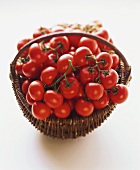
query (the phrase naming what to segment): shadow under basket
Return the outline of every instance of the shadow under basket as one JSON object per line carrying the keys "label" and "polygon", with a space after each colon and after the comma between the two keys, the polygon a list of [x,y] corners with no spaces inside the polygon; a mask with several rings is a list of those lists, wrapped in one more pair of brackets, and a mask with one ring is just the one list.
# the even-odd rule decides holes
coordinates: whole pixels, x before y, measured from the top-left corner
{"label": "shadow under basket", "polygon": [[67,139],[70,138],[77,138],[81,136],[84,136],[98,127],[108,118],[116,106],[117,105],[112,102],[111,102],[104,108],[100,110],[94,110],[94,111],[90,116],[86,117],[79,116],[79,115],[74,112],[76,111],[72,111],[71,116],[65,119],[57,118],[53,115],[48,118],[45,120],[39,120],[33,117],[31,111],[31,107],[27,102],[21,90],[21,85],[20,78],[15,69],[15,66],[18,59],[22,53],[26,50],[34,43],[48,40],[52,38],[52,37],[65,36],[71,35],[72,36],[81,36],[90,38],[102,43],[103,43],[114,51],[120,58],[120,62],[119,67],[117,71],[119,75],[119,83],[127,85],[131,79],[131,68],[128,63],[126,59],[120,51],[112,44],[101,38],[100,37],[85,33],[66,32],[60,32],[58,33],[53,33],[45,35],[42,36],[30,41],[22,48],[20,50],[10,65],[10,77],[12,84],[12,85],[16,99],[23,113],[24,117],[26,117],[29,122],[38,130],[48,136],[55,138]]}

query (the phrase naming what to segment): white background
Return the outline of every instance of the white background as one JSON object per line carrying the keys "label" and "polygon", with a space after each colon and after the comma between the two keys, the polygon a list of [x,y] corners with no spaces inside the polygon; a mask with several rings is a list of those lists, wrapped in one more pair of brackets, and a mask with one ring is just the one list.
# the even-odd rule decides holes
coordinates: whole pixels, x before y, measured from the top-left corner
{"label": "white background", "polygon": [[[20,1],[12,0],[0,1],[0,170],[140,170],[140,164],[140,87],[140,18],[140,0],[118,0],[114,1],[88,0],[69,0],[71,1],[36,0],[28,1],[24,0]],[[118,105],[114,112],[102,125],[93,132],[86,136],[75,140],[63,140],[53,139],[40,134],[23,116],[16,102],[11,86],[9,78],[9,64],[13,59],[17,52],[16,47],[17,42],[23,38],[31,37],[33,32],[40,26],[52,26],[58,23],[87,23],[96,19],[100,20],[108,30],[113,39],[116,46],[120,49],[127,59],[132,67],[132,80],[129,87],[129,98],[123,105]]]}

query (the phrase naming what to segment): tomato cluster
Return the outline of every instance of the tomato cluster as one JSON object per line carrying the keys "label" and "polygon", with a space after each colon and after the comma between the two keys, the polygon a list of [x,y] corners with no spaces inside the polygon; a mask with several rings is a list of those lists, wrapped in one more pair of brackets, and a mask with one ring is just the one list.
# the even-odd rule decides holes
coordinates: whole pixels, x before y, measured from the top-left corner
{"label": "tomato cluster", "polygon": [[[72,36],[64,36],[54,37],[47,41],[32,44],[20,57],[17,61],[16,66],[16,70],[21,80],[21,87],[22,91],[25,96],[28,103],[31,107],[32,115],[39,120],[43,120],[47,118],[52,114],[59,118],[66,118],[70,116],[72,110],[75,110],[78,115],[85,116],[91,115],[94,111],[94,109],[101,109],[106,107],[109,103],[111,101],[117,104],[123,103],[128,98],[128,91],[126,86],[117,82],[119,82],[119,78],[117,70],[120,62],[119,56],[105,45],[87,37],[76,36]],[[56,27],[50,28],[41,27],[34,33],[32,38],[24,39],[18,42],[17,49],[19,50],[28,42],[33,39],[42,35],[60,31],[87,32],[101,37],[112,43],[113,42],[109,35],[108,31],[105,29],[99,21],[95,21],[82,27],[80,24],[72,25],[65,24],[63,25],[57,25]]]}

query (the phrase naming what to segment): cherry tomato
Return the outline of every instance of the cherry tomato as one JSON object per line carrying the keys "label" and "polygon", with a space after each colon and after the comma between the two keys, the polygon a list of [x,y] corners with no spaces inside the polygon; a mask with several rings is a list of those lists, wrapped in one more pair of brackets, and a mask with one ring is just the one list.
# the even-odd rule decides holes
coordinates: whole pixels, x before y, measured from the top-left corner
{"label": "cherry tomato", "polygon": [[18,62],[17,61],[15,68],[18,74],[23,76],[24,75],[22,70],[23,64],[24,63]]}
{"label": "cherry tomato", "polygon": [[77,50],[75,52],[74,58],[77,65],[81,67],[85,66],[89,64],[88,59],[89,61],[89,56],[93,54],[92,53],[91,50],[87,47],[82,46],[82,47],[77,48]]}
{"label": "cherry tomato", "polygon": [[58,73],[57,69],[55,67],[49,66],[45,68],[44,68],[42,72],[41,73],[40,77],[41,81],[47,85],[48,86],[52,84],[53,84],[54,79],[57,77]]}
{"label": "cherry tomato", "polygon": [[71,109],[70,104],[69,106],[68,102],[64,101],[60,107],[59,105],[59,107],[54,109],[54,113],[56,117],[61,118],[66,118],[70,115]]}
{"label": "cherry tomato", "polygon": [[113,69],[111,69],[109,70],[107,75],[102,73],[101,74],[100,78],[101,82],[105,89],[109,89],[113,88],[118,82],[118,78],[119,80],[118,73]]}
{"label": "cherry tomato", "polygon": [[50,53],[48,56],[47,62],[44,63],[44,66],[50,66],[57,67],[57,65],[58,57],[56,53]]}
{"label": "cherry tomato", "polygon": [[99,36],[105,39],[105,40],[109,40],[110,36],[109,38],[109,34],[107,30],[102,27],[95,33],[98,37]]}
{"label": "cherry tomato", "polygon": [[94,106],[92,102],[87,101],[81,98],[79,99],[78,99],[75,105],[75,109],[77,113],[78,114],[85,117],[86,116],[88,116],[92,114],[94,110]]}
{"label": "cherry tomato", "polygon": [[79,87],[80,87],[79,83],[77,79],[73,77],[67,77],[67,79],[65,78],[61,80],[60,85],[60,90],[61,94],[65,97],[63,98],[70,99],[76,97],[79,91]]}
{"label": "cherry tomato", "polygon": [[98,67],[102,70],[107,70],[111,69],[113,62],[113,60],[110,54],[106,52],[103,52],[99,53],[96,57],[97,62],[104,62],[100,64],[98,64]]}
{"label": "cherry tomato", "polygon": [[88,98],[92,100],[98,100],[102,97],[104,92],[104,88],[102,84],[90,82],[88,83],[87,83],[85,88],[85,92]]}
{"label": "cherry tomato", "polygon": [[120,61],[119,56],[116,54],[112,54],[111,56],[113,60],[113,63],[111,68],[115,70],[115,68],[116,70],[118,66]]}
{"label": "cherry tomato", "polygon": [[30,60],[28,62],[23,64],[22,69],[23,74],[28,78],[37,78],[39,76],[42,69],[41,65],[39,65]]}
{"label": "cherry tomato", "polygon": [[69,50],[70,45],[69,42],[68,38],[65,36],[61,36],[59,37],[53,37],[50,41],[50,46],[55,49],[55,51],[59,53],[59,54],[63,54],[68,52]]}
{"label": "cherry tomato", "polygon": [[75,101],[72,99],[65,99],[65,100],[70,106],[71,110],[73,110],[75,106]]}
{"label": "cherry tomato", "polygon": [[109,96],[107,92],[105,91],[104,90],[103,96],[98,100],[94,100],[93,103],[95,108],[97,109],[101,109],[107,106],[109,102]]}
{"label": "cherry tomato", "polygon": [[92,52],[94,55],[96,53],[98,46],[97,42],[94,40],[86,37],[82,37],[79,42],[78,47],[85,46],[89,48]]}
{"label": "cherry tomato", "polygon": [[58,93],[53,90],[47,90],[44,95],[44,100],[47,105],[51,108],[57,108],[61,106],[63,102],[63,98],[62,94]]}
{"label": "cherry tomato", "polygon": [[[70,44],[70,46],[74,46],[76,49],[78,46],[79,42],[81,38],[81,36],[67,36],[69,40]],[[70,30],[73,32],[82,32],[80,30],[76,29],[74,30]]]}
{"label": "cherry tomato", "polygon": [[37,29],[33,34],[33,38],[36,38],[42,35],[50,33],[50,29],[45,27],[41,27]]}
{"label": "cherry tomato", "polygon": [[42,82],[38,80],[34,80],[33,83],[32,81],[28,88],[28,92],[32,99],[36,101],[41,101],[42,100],[44,96],[44,91],[45,93],[44,88]]}
{"label": "cherry tomato", "polygon": [[28,92],[26,94],[26,100],[29,105],[33,105],[35,101],[32,99]]}
{"label": "cherry tomato", "polygon": [[98,72],[97,69],[89,66],[84,66],[86,67],[83,67],[80,71],[79,75],[81,83],[86,84],[89,82],[93,81],[94,82],[98,76]]}
{"label": "cherry tomato", "polygon": [[29,56],[32,61],[37,64],[40,64],[46,61],[47,61],[47,56],[48,58],[47,53],[45,53],[43,52],[39,43],[33,43],[29,48]]}
{"label": "cherry tomato", "polygon": [[77,98],[81,97],[85,97],[86,96],[84,90],[84,85],[80,83],[79,86],[79,91],[76,97]]}
{"label": "cherry tomato", "polygon": [[[17,43],[17,47],[18,51],[32,39],[26,38],[21,40]],[[28,53],[28,49],[26,50],[22,53],[20,57],[26,58],[24,57],[26,57]]]}
{"label": "cherry tomato", "polygon": [[32,106],[32,114],[36,119],[43,120],[49,117],[51,113],[51,109],[44,103],[40,102],[34,102],[34,104]]}
{"label": "cherry tomato", "polygon": [[[57,64],[57,69],[59,73],[64,74],[66,70],[67,70],[70,63],[69,62],[70,59],[73,66],[74,64],[74,57],[70,54],[64,54],[58,59]],[[70,67],[67,73],[68,74],[72,71],[72,67]]]}
{"label": "cherry tomato", "polygon": [[29,79],[25,80],[22,84],[22,91],[25,95],[28,91],[28,88],[31,82],[31,80],[27,80]]}
{"label": "cherry tomato", "polygon": [[115,103],[116,104],[120,104],[126,101],[128,97],[128,90],[126,86],[126,85],[121,84],[117,84],[110,92],[110,97],[111,101]]}

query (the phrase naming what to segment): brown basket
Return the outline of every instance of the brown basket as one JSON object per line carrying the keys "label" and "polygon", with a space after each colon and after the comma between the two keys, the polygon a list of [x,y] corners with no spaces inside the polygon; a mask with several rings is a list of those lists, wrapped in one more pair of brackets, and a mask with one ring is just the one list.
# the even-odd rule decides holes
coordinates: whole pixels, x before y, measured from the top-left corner
{"label": "brown basket", "polygon": [[114,103],[110,102],[106,108],[99,110],[94,110],[94,111],[91,115],[87,117],[83,117],[79,116],[73,112],[72,113],[70,117],[65,119],[57,118],[53,116],[50,117],[45,120],[39,120],[33,117],[31,113],[31,108],[27,102],[21,90],[20,78],[18,74],[16,73],[15,68],[16,63],[21,54],[33,44],[33,43],[38,42],[45,41],[51,39],[52,37],[63,36],[69,36],[67,35],[76,36],[81,36],[90,38],[105,44],[107,46],[111,48],[120,58],[120,66],[118,71],[119,77],[119,83],[124,84],[128,84],[128,83],[131,79],[131,68],[122,53],[112,44],[101,38],[97,36],[86,33],[80,32],[57,32],[45,35],[44,35],[28,42],[18,53],[10,65],[10,77],[12,84],[13,89],[16,97],[16,99],[24,115],[35,128],[46,135],[55,138],[67,139],[68,138],[76,138],[81,136],[85,136],[87,134],[92,131],[103,123],[110,115],[116,106]]}

